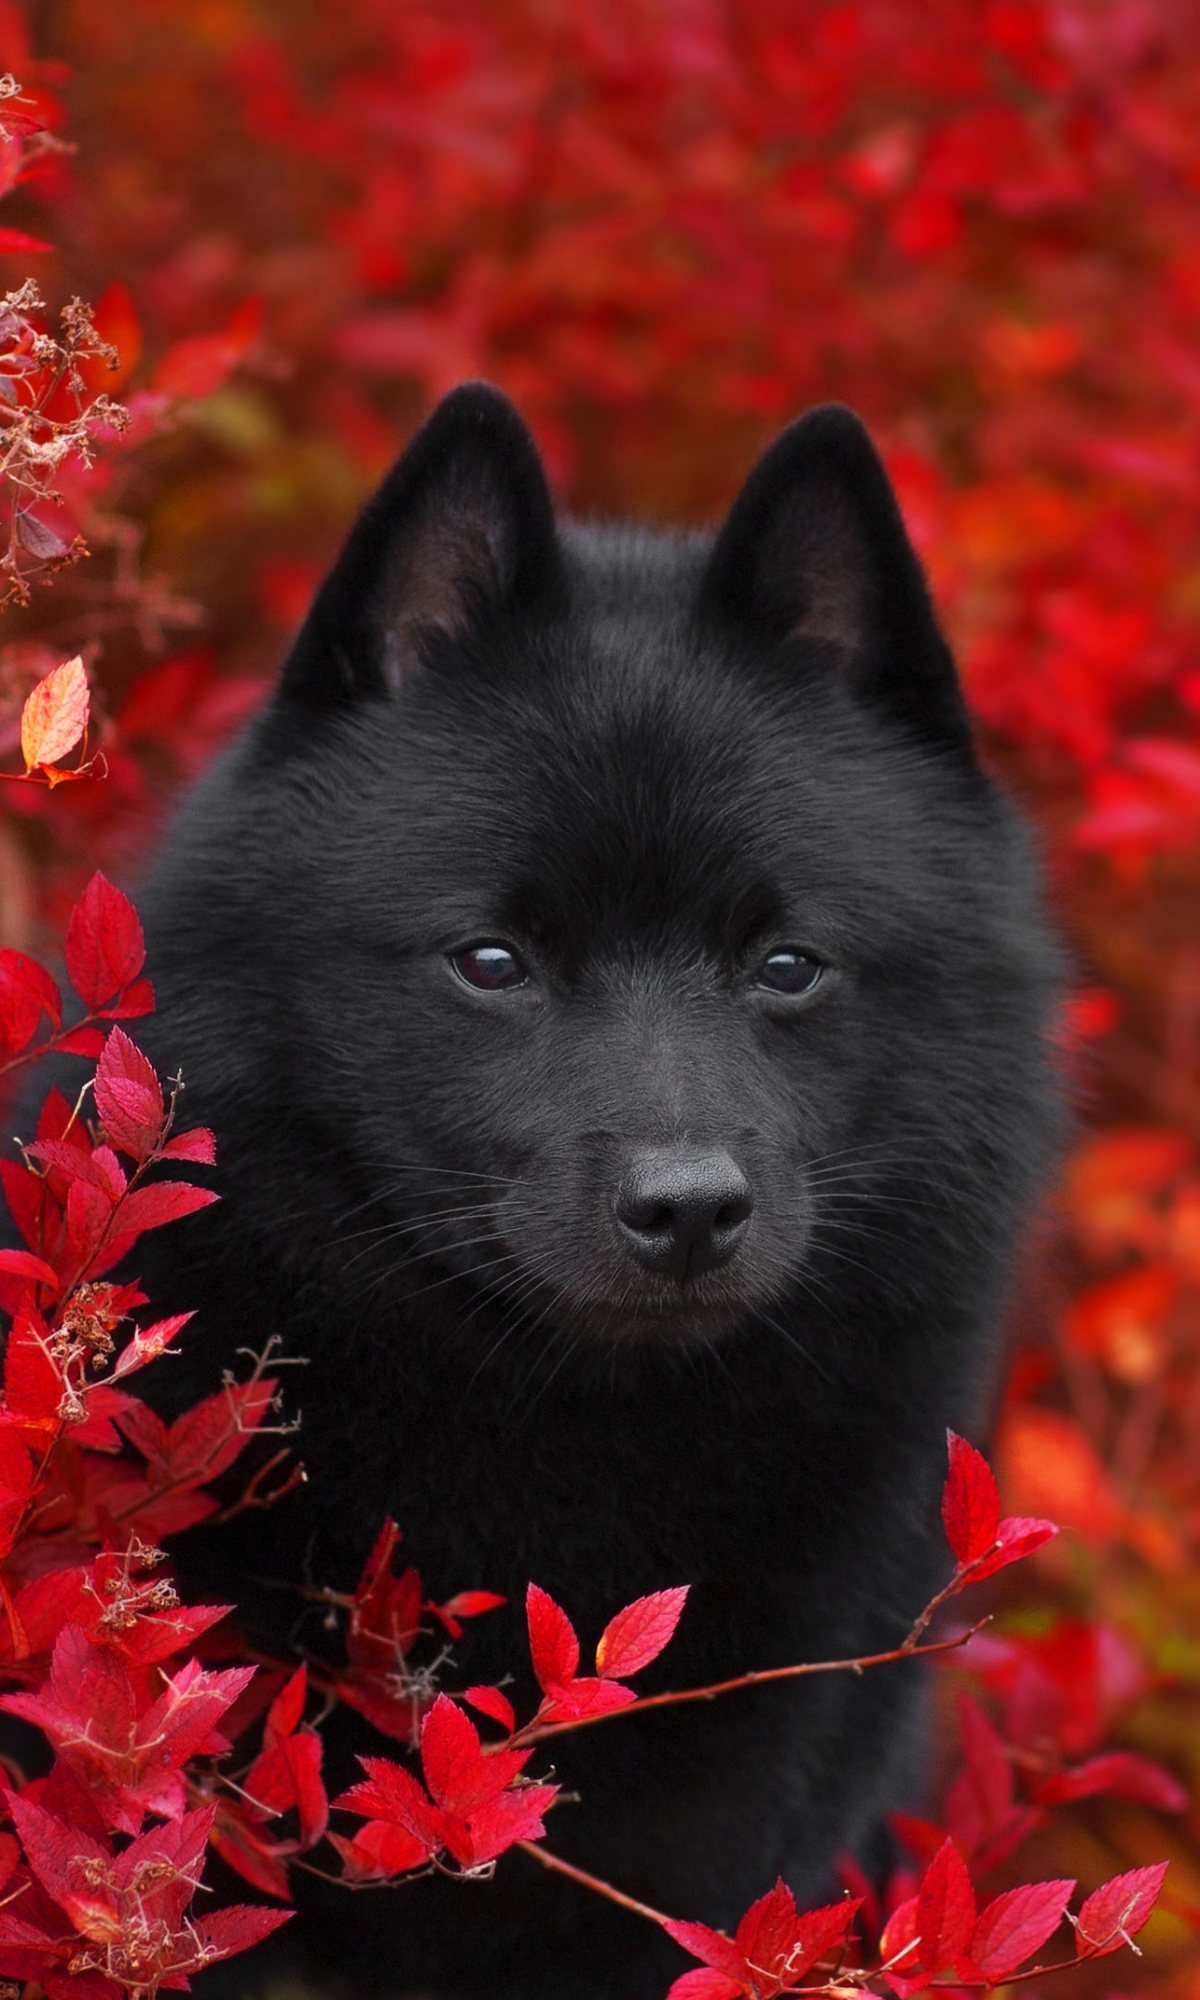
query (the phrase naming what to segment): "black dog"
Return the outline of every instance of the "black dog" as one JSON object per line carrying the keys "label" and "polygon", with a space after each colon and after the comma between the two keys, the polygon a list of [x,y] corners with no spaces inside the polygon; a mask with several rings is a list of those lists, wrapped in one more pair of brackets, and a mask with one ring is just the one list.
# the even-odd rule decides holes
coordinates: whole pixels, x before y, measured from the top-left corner
{"label": "black dog", "polygon": [[[1021,829],[976,762],[954,670],[883,469],[857,419],[839,407],[815,411],[784,433],[755,469],[717,539],[556,526],[535,445],[503,396],[471,385],[446,398],[363,513],[297,641],[275,700],[188,803],[144,904],[160,1003],[152,1050],[187,1076],[187,1115],[217,1129],[223,1201],[138,1256],[158,1309],[203,1309],[172,1382],[181,1401],[203,1391],[235,1348],[276,1333],[311,1365],[295,1378],[309,1486],[274,1511],[179,1545],[191,1589],[238,1598],[254,1637],[273,1650],[324,1643],[295,1585],[351,1586],[384,1514],[394,1514],[434,1593],[480,1585],[508,1592],[511,1610],[480,1621],[448,1672],[451,1689],[520,1667],[523,1586],[532,1577],[562,1601],[589,1639],[633,1595],[684,1582],[693,1590],[677,1640],[640,1685],[694,1685],[754,1668],[894,1646],[938,1580],[945,1426],[979,1423],[993,1385],[1004,1292],[1023,1218],[1047,1167],[1056,1121],[1044,1029],[1058,975]],[[782,1872],[800,1898],[827,1894],[838,1848],[869,1853],[884,1813],[909,1793],[919,1738],[920,1677],[891,1669],[782,1685],[609,1724],[554,1743],[557,1777],[580,1798],[552,1812],[547,1845],[671,1914],[728,1924]],[[348,1992],[654,2000],[685,1960],[653,1928],[510,1855],[489,1887],[432,1880],[366,1896],[316,1889],[293,1928],[325,1980]],[[388,1748],[334,1723],[334,1782],[351,1780],[351,1748]]]}

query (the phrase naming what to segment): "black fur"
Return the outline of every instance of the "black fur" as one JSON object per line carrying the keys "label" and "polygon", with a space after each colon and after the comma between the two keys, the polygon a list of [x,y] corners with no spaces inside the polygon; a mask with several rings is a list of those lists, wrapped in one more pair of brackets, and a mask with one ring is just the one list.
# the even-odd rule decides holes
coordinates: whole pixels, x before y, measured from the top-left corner
{"label": "black fur", "polygon": [[[894,1645],[943,1571],[935,1522],[947,1423],[970,1429],[987,1407],[1014,1244],[1053,1147],[1054,1096],[1043,1036],[1057,973],[1021,828],[976,763],[952,664],[881,464],[850,412],[823,408],[788,429],[755,470],[718,539],[554,526],[540,461],[519,417],[495,390],[468,385],[441,404],[364,514],[317,599],[274,701],[187,804],[144,903],[160,1011],[148,1033],[155,1054],[187,1077],[187,1118],[217,1129],[223,1203],[140,1247],[156,1308],[202,1310],[161,1392],[192,1399],[236,1348],[276,1333],[311,1365],[292,1377],[309,1486],[275,1511],[178,1545],[192,1588],[234,1596],[266,1646],[329,1644],[298,1593],[255,1580],[351,1586],[382,1516],[393,1513],[434,1593],[481,1585],[509,1592],[510,1610],[481,1620],[447,1672],[450,1688],[503,1675],[523,1659],[521,1600],[530,1577],[560,1598],[592,1644],[607,1616],[635,1594],[686,1581],[694,1588],[678,1637],[642,1686],[683,1686],[772,1665]],[[911,1669],[782,1685],[587,1730],[553,1745],[557,1774],[582,1800],[552,1812],[548,1845],[671,1913],[727,1924],[781,1872],[801,1898],[825,1894],[838,1847],[869,1851],[882,1818],[914,1785],[921,1686]],[[305,1888],[296,1941],[349,1992],[652,2000],[685,1961],[651,1926],[575,1891],[518,1855],[486,1886],[430,1882],[359,1895]],[[644,1162],[732,1161],[755,1204],[731,1256],[683,1280],[640,1255],[618,1212]],[[488,994],[465,986],[447,955],[484,939],[507,942],[530,969],[525,986]],[[800,947],[826,967],[811,996],[789,999],[755,983],[765,958]],[[348,1717],[330,1727],[336,1782],[366,1737]]]}

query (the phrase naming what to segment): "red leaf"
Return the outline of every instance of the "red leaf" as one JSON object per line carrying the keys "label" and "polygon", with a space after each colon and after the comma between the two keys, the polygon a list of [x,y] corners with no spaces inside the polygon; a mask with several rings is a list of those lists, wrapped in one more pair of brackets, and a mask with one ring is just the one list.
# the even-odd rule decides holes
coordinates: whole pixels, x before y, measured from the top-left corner
{"label": "red leaf", "polygon": [[154,378],[154,387],[158,392],[173,397],[192,399],[206,397],[223,384],[256,338],[261,324],[261,301],[251,298],[236,309],[221,333],[188,336],[174,343],[162,357]]}
{"label": "red leaf", "polygon": [[216,1159],[216,1144],[214,1134],[207,1128],[197,1127],[170,1138],[163,1147],[161,1156],[165,1159],[175,1159],[204,1164],[214,1164]]}
{"label": "red leaf", "polygon": [[574,1629],[565,1613],[549,1595],[533,1582],[529,1584],[527,1594],[527,1615],[531,1656],[534,1673],[543,1690],[557,1690],[572,1681],[579,1662],[579,1644]]}
{"label": "red leaf", "polygon": [[998,1546],[970,1567],[964,1583],[978,1582],[1016,1561],[1021,1560],[1058,1535],[1060,1527],[1049,1521],[1029,1518],[1009,1517],[1000,1522],[997,1534]]}
{"label": "red leaf", "polygon": [[164,1119],[164,1105],[162,1091],[154,1067],[120,1027],[111,1028],[98,1064],[94,1084],[94,1099],[109,1143],[142,1163],[158,1144]]}
{"label": "red leaf", "polygon": [[797,1916],[792,1937],[787,1949],[786,1966],[788,1977],[794,1980],[802,1976],[821,1959],[842,1946],[854,1918],[862,1904],[862,1898],[853,1898]]}
{"label": "red leaf", "polygon": [[740,1985],[745,1969],[745,1957],[739,1946],[723,1933],[697,1922],[668,1920],[663,1922],[663,1928],[680,1946],[707,1966],[720,1971]]}
{"label": "red leaf", "polygon": [[976,1921],[976,1903],[967,1868],[952,1840],[948,1837],[926,1871],[918,1892],[917,1923],[919,1934],[919,1961],[928,1972],[935,1973],[950,1967],[967,1953]]}
{"label": "red leaf", "polygon": [[79,1828],[64,1824],[29,1798],[20,1794],[10,1797],[9,1809],[29,1863],[42,1886],[86,1939],[103,1946],[119,1940],[120,1927],[113,1885],[111,1857],[105,1845]]}
{"label": "red leaf", "polygon": [[504,1605],[507,1600],[503,1595],[483,1590],[469,1590],[458,1593],[436,1609],[454,1618],[473,1618]]}
{"label": "red leaf", "polygon": [[268,1740],[272,1741],[292,1734],[301,1723],[307,1695],[307,1666],[302,1664],[288,1679],[268,1709],[265,1726]]}
{"label": "red leaf", "polygon": [[42,1013],[46,1013],[55,1031],[61,1024],[61,997],[54,981],[40,964],[19,951],[0,949],[0,1056],[13,1056],[25,1049],[35,1033]]}
{"label": "red leaf", "polygon": [[470,1703],[474,1708],[500,1723],[509,1734],[515,1728],[515,1714],[511,1703],[499,1689],[489,1686],[472,1686],[464,1691],[463,1699]]}
{"label": "red leaf", "polygon": [[40,1138],[27,1148],[29,1155],[57,1173],[67,1185],[81,1181],[103,1192],[110,1206],[120,1200],[126,1192],[127,1180],[114,1153],[105,1145],[91,1146],[85,1141],[82,1146],[73,1138]]}
{"label": "red leaf", "polygon": [[561,1687],[551,1686],[538,1711],[538,1719],[543,1721],[577,1719],[616,1711],[637,1701],[636,1692],[624,1683],[591,1677],[577,1677]]}
{"label": "red leaf", "polygon": [[182,1182],[163,1182],[135,1189],[126,1199],[118,1219],[122,1236],[128,1236],[175,1221],[217,1201],[220,1197],[213,1191]]}
{"label": "red leaf", "polygon": [[1141,1929],[1149,1918],[1161,1888],[1168,1864],[1164,1862],[1122,1873],[1104,1884],[1085,1900],[1076,1922],[1077,1950],[1080,1956],[1103,1955],[1119,1948]]}
{"label": "red leaf", "polygon": [[247,1811],[257,1818],[274,1818],[288,1810],[295,1802],[295,1789],[283,1746],[276,1744],[266,1750],[253,1762],[242,1783],[241,1789]]}
{"label": "red leaf", "polygon": [[40,1258],[28,1252],[9,1250],[0,1250],[0,1271],[12,1273],[31,1280],[38,1284],[52,1286],[57,1293],[61,1282],[53,1269]]}
{"label": "red leaf", "polygon": [[39,1315],[26,1310],[18,1316],[9,1334],[4,1359],[4,1398],[8,1420],[18,1422],[28,1428],[56,1429],[65,1391],[62,1376],[47,1350],[47,1331]]}
{"label": "red leaf", "polygon": [[596,1651],[596,1672],[605,1678],[626,1679],[656,1658],[673,1636],[688,1595],[688,1585],[653,1593],[637,1599],[616,1614],[604,1630]]}
{"label": "red leaf", "polygon": [[982,1910],[971,1939],[968,1957],[981,1973],[991,1981],[1007,1978],[1042,1946],[1059,1926],[1076,1883],[1071,1879],[1019,1886],[998,1896]]}
{"label": "red leaf", "polygon": [[363,1756],[359,1761],[368,1774],[367,1779],[353,1786],[334,1801],[335,1808],[352,1811],[396,1825],[421,1844],[423,1860],[430,1858],[441,1844],[443,1816],[432,1804],[414,1776],[402,1767],[383,1759]]}
{"label": "red leaf", "polygon": [[460,1836],[458,1822],[452,1822],[446,1829],[446,1845],[463,1866],[472,1868],[481,1866],[496,1858],[518,1841],[539,1839],[544,1833],[543,1816],[556,1795],[559,1787],[552,1785],[530,1784],[483,1803],[468,1816],[465,1837]]}
{"label": "red leaf", "polygon": [[[410,1567],[397,1577],[393,1561],[401,1538],[395,1522],[389,1519],[384,1522],[355,1591],[350,1613],[347,1648],[353,1667],[378,1675],[394,1675],[420,1630],[422,1602],[421,1580],[417,1571]],[[401,1733],[409,1734],[407,1723]]]}
{"label": "red leaf", "polygon": [[192,1920],[199,1943],[199,1950],[188,1964],[188,1970],[200,1970],[207,1964],[249,1949],[291,1918],[294,1912],[290,1910],[277,1911],[260,1906],[233,1905]]}
{"label": "red leaf", "polygon": [[428,1851],[424,1843],[390,1823],[376,1820],[365,1823],[351,1842],[333,1832],[328,1837],[342,1858],[345,1880],[350,1881],[382,1880],[424,1865],[428,1859]]}
{"label": "red leaf", "polygon": [[994,1476],[986,1461],[976,1449],[952,1431],[948,1431],[949,1471],[942,1495],[942,1518],[949,1545],[960,1565],[970,1564],[991,1550],[996,1540],[1001,1514],[999,1493]]}
{"label": "red leaf", "polygon": [[94,1276],[108,1270],[123,1257],[141,1233],[178,1220],[221,1199],[216,1193],[187,1183],[161,1182],[133,1189],[124,1199],[110,1235],[101,1250],[97,1249],[86,1275]]}
{"label": "red leaf", "polygon": [[138,978],[145,960],[144,938],[137,914],[129,899],[99,872],[94,874],[71,912],[64,947],[67,970],[75,991],[90,1010],[102,1006]]}
{"label": "red leaf", "polygon": [[1011,1756],[987,1715],[968,1695],[958,1696],[959,1733],[966,1761],[947,1793],[946,1810],[949,1829],[960,1849],[971,1854],[987,1837],[1006,1823],[1014,1807],[1014,1783]]}
{"label": "red leaf", "polygon": [[214,1671],[203,1670],[194,1659],[188,1661],[166,1685],[156,1701],[138,1719],[137,1741],[143,1755],[160,1765],[180,1767],[205,1746],[217,1722],[258,1670],[253,1666]]}
{"label": "red leaf", "polygon": [[103,1051],[105,1037],[103,1031],[96,1027],[82,1026],[70,1030],[57,1039],[56,1045],[58,1052],[78,1055],[91,1059],[98,1057]]}
{"label": "red leaf", "polygon": [[920,1963],[918,1909],[918,1897],[912,1896],[899,1904],[891,1914],[881,1936],[879,1949],[884,1965],[883,1977],[900,2000],[908,2000],[908,1996],[925,1990],[929,1984],[929,1978],[917,1970]]}
{"label": "red leaf", "polygon": [[[162,1470],[173,1485],[188,1485],[211,1481],[234,1463],[249,1438],[270,1412],[277,1385],[273,1378],[242,1384],[230,1384],[179,1417],[167,1432]],[[124,1419],[121,1428],[131,1435]]]}
{"label": "red leaf", "polygon": [[[463,1811],[491,1791],[501,1791],[508,1778],[498,1767],[507,1761],[508,1753],[501,1753],[500,1759],[483,1757],[477,1730],[459,1706],[448,1697],[440,1694],[424,1719],[421,1731],[421,1758],[427,1788],[438,1805],[450,1811]],[[511,1753],[524,1762],[528,1753]]]}
{"label": "red leaf", "polygon": [[136,1329],[132,1337],[115,1362],[109,1380],[115,1381],[143,1367],[166,1351],[177,1333],[195,1316],[192,1312],[185,1312],[154,1323],[145,1329]]}
{"label": "red leaf", "polygon": [[735,1941],[746,1966],[775,1975],[790,1951],[796,1920],[795,1901],[790,1891],[780,1878],[772,1890],[752,1904],[736,1926]]}
{"label": "red leaf", "polygon": [[1070,1770],[1055,1773],[1037,1782],[1034,1794],[1040,1804],[1058,1803],[1098,1795],[1124,1799],[1172,1812],[1185,1812],[1191,1803],[1190,1795],[1171,1773],[1152,1760],[1133,1752],[1112,1752],[1099,1755]]}
{"label": "red leaf", "polygon": [[[123,990],[119,998],[107,1006],[99,1010],[101,1018],[112,1020],[141,1017],[153,1011],[155,1006],[154,990],[149,980],[140,977]],[[81,1035],[91,1031],[80,1030]]]}
{"label": "red leaf", "polygon": [[5,227],[0,229],[0,254],[28,254],[50,252],[56,247],[52,244],[16,229]]}
{"label": "red leaf", "polygon": [[212,1845],[228,1864],[253,1886],[268,1894],[287,1900],[290,1892],[286,1869],[281,1859],[272,1850],[274,1843],[265,1842],[245,1817],[243,1809],[236,1801],[222,1799],[210,1837]]}
{"label": "red leaf", "polygon": [[667,1993],[666,2000],[737,2000],[750,1990],[743,1980],[733,1978],[710,1968],[697,1968],[682,1975],[673,1982]]}
{"label": "red leaf", "polygon": [[134,1624],[111,1634],[99,1626],[106,1607],[101,1603],[87,1613],[92,1634],[132,1664],[142,1667],[158,1664],[194,1645],[199,1636],[225,1616],[234,1607],[226,1605],[189,1606],[152,1614],[139,1614]]}
{"label": "red leaf", "polygon": [[321,1840],[327,1828],[329,1804],[321,1775],[323,1748],[322,1739],[315,1729],[305,1728],[283,1740],[280,1747],[288,1765],[299,1821],[301,1848],[308,1849]]}

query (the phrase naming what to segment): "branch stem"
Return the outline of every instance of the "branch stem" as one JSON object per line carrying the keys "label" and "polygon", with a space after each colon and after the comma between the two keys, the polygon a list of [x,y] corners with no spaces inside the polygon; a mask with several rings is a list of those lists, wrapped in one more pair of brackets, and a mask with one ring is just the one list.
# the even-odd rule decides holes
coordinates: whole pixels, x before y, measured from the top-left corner
{"label": "branch stem", "polygon": [[911,1645],[907,1640],[895,1648],[873,1655],[827,1661],[799,1663],[771,1669],[757,1670],[698,1688],[664,1692],[643,1697],[618,1709],[542,1724],[532,1721],[496,1748],[520,1747],[613,1719],[686,1702],[713,1699],[725,1693],[757,1685],[823,1673],[840,1672],[860,1673],[869,1668],[898,1661],[943,1653],[961,1648],[990,1620],[985,1618],[952,1638],[923,1645]]}

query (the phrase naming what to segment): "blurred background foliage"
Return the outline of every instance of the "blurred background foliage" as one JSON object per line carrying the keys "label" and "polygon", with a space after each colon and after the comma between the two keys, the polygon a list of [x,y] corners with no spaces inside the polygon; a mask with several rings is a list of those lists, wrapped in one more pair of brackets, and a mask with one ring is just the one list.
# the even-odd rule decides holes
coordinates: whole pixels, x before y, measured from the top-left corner
{"label": "blurred background foliage", "polygon": [[[0,736],[14,750],[21,697],[45,668],[81,649],[93,677],[108,775],[48,792],[7,786],[0,832],[2,942],[38,950],[93,865],[133,882],[171,796],[255,703],[354,509],[436,396],[464,377],[488,376],[517,399],[543,446],[560,501],[571,511],[706,523],[728,504],[754,455],[793,413],[832,396],[853,403],[878,435],[956,643],[984,748],[1042,828],[1055,904],[1075,949],[1078,981],[1062,1037],[1084,1116],[1019,1312],[1015,1373],[999,1436],[1007,1505],[1074,1527],[1021,1577],[971,1684],[1002,1742],[967,1756],[990,1813],[1025,1812],[1020,1872],[1094,1879],[1169,1854],[1175,1863],[1141,1962],[1117,1963],[1105,1986],[1195,1995],[1200,1974],[1200,1165],[1200,12],[1188,0],[408,0],[2,0],[0,56],[49,132],[0,147],[5,285],[35,275],[53,317],[75,293],[90,301],[120,364],[85,363],[85,389],[117,394],[132,414],[123,434],[100,423],[92,470],[71,457],[19,530],[31,583],[0,631]],[[0,362],[2,423],[22,396],[11,332]],[[92,553],[70,568],[56,562],[78,533]]]}

